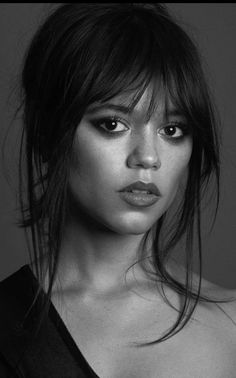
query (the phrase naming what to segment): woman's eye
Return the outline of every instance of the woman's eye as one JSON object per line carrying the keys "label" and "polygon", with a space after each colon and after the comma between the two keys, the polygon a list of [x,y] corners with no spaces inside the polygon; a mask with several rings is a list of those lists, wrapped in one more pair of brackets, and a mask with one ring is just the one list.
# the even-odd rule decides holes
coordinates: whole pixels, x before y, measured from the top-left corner
{"label": "woman's eye", "polygon": [[187,133],[187,126],[183,124],[179,123],[172,123],[174,124],[170,124],[161,128],[160,133],[162,135],[170,139],[174,139],[183,138]]}
{"label": "woman's eye", "polygon": [[120,120],[116,118],[103,118],[105,119],[100,119],[92,122],[94,123],[96,127],[100,128],[109,133],[119,133],[128,130],[128,127],[124,125],[124,123]]}

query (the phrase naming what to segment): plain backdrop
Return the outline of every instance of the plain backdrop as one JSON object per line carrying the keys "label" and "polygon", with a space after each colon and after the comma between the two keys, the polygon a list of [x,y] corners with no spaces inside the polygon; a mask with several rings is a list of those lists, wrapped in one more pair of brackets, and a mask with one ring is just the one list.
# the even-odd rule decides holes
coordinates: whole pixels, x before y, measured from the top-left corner
{"label": "plain backdrop", "polygon": [[[235,46],[236,32],[236,4],[232,3],[167,3],[168,8],[178,19],[183,27],[188,31],[198,45],[202,56],[209,83],[221,116],[223,137],[222,158],[221,199],[217,219],[213,230],[210,235],[206,233],[204,237],[204,263],[203,276],[208,280],[225,287],[236,288],[236,252],[235,248],[236,240],[236,171],[235,166],[236,148],[236,50]],[[0,3],[0,144],[2,145],[5,134],[9,130],[7,146],[7,173],[1,160],[0,172],[0,280],[16,270],[28,261],[27,245],[23,231],[16,226],[17,187],[18,183],[17,162],[21,125],[18,120],[10,124],[17,106],[15,91],[24,53],[29,42],[38,25],[55,5],[48,3]]]}

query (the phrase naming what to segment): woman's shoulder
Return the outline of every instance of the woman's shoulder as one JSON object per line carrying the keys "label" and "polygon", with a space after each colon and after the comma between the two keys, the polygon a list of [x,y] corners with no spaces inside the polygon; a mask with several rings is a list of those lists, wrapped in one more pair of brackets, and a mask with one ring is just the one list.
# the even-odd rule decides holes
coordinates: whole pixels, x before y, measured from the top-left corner
{"label": "woman's shoulder", "polygon": [[[157,345],[155,351],[160,351],[159,348],[163,348],[162,361],[153,359],[154,370],[159,369],[161,363],[169,367],[171,372],[177,372],[172,376],[184,378],[186,377],[229,378],[235,377],[236,367],[236,290],[231,289],[227,289],[203,279],[202,282],[202,290],[201,294],[211,298],[213,302],[199,301],[190,319],[178,333],[161,345]],[[224,303],[215,302],[217,300],[228,300]],[[172,305],[177,303],[171,300]]]}
{"label": "woman's shoulder", "polygon": [[[208,298],[212,301],[199,300],[189,322],[183,330],[182,336],[180,336],[182,346],[184,351],[184,355],[188,358],[192,367],[196,364],[195,371],[199,372],[199,361],[209,373],[202,376],[215,377],[235,377],[236,365],[236,290],[225,288],[202,277],[201,284],[201,296]],[[199,277],[195,272],[193,275],[193,283],[195,291],[199,282]],[[183,280],[182,269],[177,276],[178,280]]]}
{"label": "woman's shoulder", "polygon": [[[236,289],[231,289],[223,287],[204,278],[201,278],[201,290],[200,294],[203,299],[199,299],[198,305],[194,314],[199,320],[202,324],[208,324],[210,328],[216,328],[220,331],[229,331],[230,336],[234,337],[236,342]],[[196,289],[197,284],[199,281],[199,277],[195,272],[192,279]]]}
{"label": "woman's shoulder", "polygon": [[[209,298],[213,302],[205,302],[205,309],[211,312],[215,319],[221,321],[222,325],[224,324],[226,328],[230,326],[231,330],[233,325],[235,328],[235,337],[236,335],[236,289],[226,288],[205,279],[202,279],[201,291],[201,295]],[[200,303],[204,304],[204,300]]]}
{"label": "woman's shoulder", "polygon": [[236,310],[236,289],[227,289],[206,280],[203,280],[202,285],[202,294],[207,296],[217,302],[207,302],[201,301],[194,314],[193,315],[193,323],[196,323],[194,327],[195,340],[198,339],[200,348],[209,359],[213,361],[219,368],[224,369],[224,376],[234,377],[236,369]]}
{"label": "woman's shoulder", "polygon": [[[203,277],[200,278],[196,272],[192,272],[192,279],[193,291],[197,293],[198,285],[201,280],[201,286],[200,295],[211,300],[209,301],[200,300],[197,309],[201,310],[202,315],[210,314],[215,320],[221,320],[219,321],[232,329],[234,325],[236,331],[236,289],[231,289],[223,287]],[[171,268],[171,272],[174,277],[178,281],[182,283],[185,281],[185,277],[186,273],[184,267],[173,262],[172,263]]]}

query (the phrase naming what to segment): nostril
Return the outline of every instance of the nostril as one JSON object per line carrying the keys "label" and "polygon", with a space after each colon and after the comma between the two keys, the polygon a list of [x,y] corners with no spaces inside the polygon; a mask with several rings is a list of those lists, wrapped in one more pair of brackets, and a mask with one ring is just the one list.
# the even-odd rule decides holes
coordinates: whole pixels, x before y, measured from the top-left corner
{"label": "nostril", "polygon": [[136,168],[153,169],[159,169],[161,166],[161,162],[159,158],[158,157],[154,159],[152,158],[142,158],[135,156],[131,156],[128,158],[128,162],[127,165],[132,168]]}

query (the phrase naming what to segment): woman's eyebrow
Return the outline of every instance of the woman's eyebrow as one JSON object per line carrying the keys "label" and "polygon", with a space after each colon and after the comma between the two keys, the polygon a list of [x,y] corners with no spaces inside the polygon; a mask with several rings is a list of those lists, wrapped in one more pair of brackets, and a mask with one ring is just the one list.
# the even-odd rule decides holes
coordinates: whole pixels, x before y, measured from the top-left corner
{"label": "woman's eyebrow", "polygon": [[123,105],[119,104],[105,103],[106,104],[102,104],[92,105],[90,106],[86,109],[86,113],[92,114],[93,113],[104,110],[113,110],[121,112],[125,114],[128,114],[132,112],[131,108],[128,106]]}

